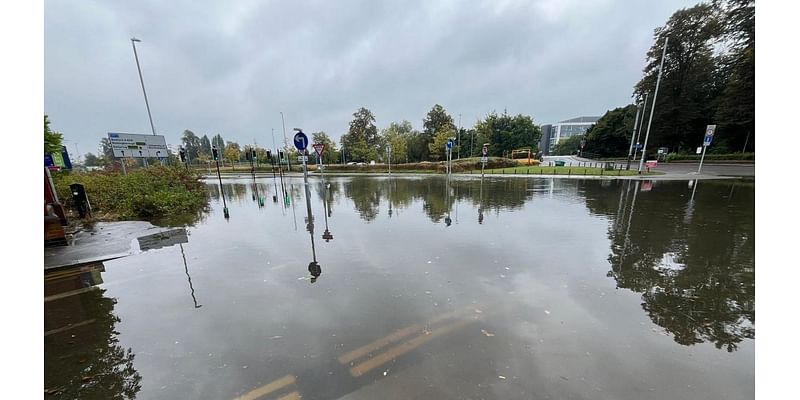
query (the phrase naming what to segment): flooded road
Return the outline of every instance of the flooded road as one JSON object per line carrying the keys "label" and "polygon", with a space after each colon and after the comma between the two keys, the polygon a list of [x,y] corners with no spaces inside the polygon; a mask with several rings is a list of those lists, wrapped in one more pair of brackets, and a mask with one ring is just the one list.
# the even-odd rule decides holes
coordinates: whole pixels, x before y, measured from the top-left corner
{"label": "flooded road", "polygon": [[654,181],[543,179],[454,179],[448,184],[443,177],[313,177],[306,197],[302,178],[287,179],[285,196],[279,181],[269,178],[224,180],[223,190],[230,218],[226,219],[217,181],[208,180],[212,210],[193,225],[137,240],[138,255],[64,270],[45,276],[45,380],[46,398],[231,399],[628,399],[753,398],[755,329],[754,182],[726,181]]}

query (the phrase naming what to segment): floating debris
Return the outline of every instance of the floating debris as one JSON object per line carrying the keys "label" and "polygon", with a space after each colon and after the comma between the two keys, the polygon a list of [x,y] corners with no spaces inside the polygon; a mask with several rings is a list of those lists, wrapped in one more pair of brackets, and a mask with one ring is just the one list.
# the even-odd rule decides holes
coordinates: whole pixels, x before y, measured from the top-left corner
{"label": "floating debris", "polygon": [[505,376],[499,375],[498,378],[502,380],[505,380],[506,378]]}
{"label": "floating debris", "polygon": [[481,332],[487,337],[493,337],[496,335],[484,329],[481,329]]}

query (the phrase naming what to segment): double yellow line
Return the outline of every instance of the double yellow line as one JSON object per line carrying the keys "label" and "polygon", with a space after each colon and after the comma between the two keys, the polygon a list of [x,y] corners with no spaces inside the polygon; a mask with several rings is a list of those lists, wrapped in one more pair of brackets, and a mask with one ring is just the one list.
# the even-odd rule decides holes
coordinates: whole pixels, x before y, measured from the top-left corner
{"label": "double yellow line", "polygon": [[[233,400],[254,400],[288,386],[294,384],[296,381],[295,377],[291,375],[287,375],[272,382],[255,389],[236,398]],[[299,392],[296,390],[278,398],[277,400],[298,400],[302,398]]]}
{"label": "double yellow line", "polygon": [[[351,367],[349,372],[353,377],[358,377],[424,344],[437,337],[445,335],[461,328],[477,319],[477,315],[471,315],[473,307],[468,307],[440,315],[428,321],[425,325],[416,324],[403,328],[363,346],[344,354],[337,359],[342,364],[348,364],[394,343],[401,342],[379,354],[371,357]],[[456,319],[451,322],[431,329],[432,326],[451,319]],[[416,334],[416,336],[402,342],[406,338]]]}

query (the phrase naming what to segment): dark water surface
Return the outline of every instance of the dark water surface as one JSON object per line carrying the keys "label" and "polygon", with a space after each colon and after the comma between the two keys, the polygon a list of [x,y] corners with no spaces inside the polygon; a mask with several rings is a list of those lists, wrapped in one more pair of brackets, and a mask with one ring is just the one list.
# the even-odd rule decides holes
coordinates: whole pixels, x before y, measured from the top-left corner
{"label": "dark water surface", "polygon": [[288,205],[271,178],[225,180],[224,192],[231,219],[224,219],[217,181],[209,180],[212,211],[186,230],[140,240],[141,254],[61,272],[45,277],[45,387],[53,393],[45,398],[246,399],[743,399],[754,398],[755,313],[754,308],[754,182],[702,181],[695,188],[687,182],[549,179],[454,179],[448,186],[444,178],[331,177],[325,181],[312,176],[308,206],[301,179],[287,179]]}

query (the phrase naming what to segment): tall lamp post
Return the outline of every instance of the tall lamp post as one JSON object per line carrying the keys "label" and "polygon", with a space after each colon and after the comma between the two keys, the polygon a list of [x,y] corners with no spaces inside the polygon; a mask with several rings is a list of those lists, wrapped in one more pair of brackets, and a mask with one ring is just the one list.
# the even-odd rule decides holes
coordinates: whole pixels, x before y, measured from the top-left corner
{"label": "tall lamp post", "polygon": [[638,169],[638,173],[641,174],[643,169],[644,161],[651,125],[659,87],[663,71],[663,66],[667,48],[668,40],[668,35],[665,39],[662,53],[662,57],[655,89],[653,102],[651,106],[651,109],[647,127],[647,130]]}
{"label": "tall lamp post", "polygon": [[[286,135],[285,125],[283,112],[280,112],[282,120],[283,133],[284,137],[284,147],[285,149],[288,144],[288,143]],[[290,158],[288,152],[286,155],[287,166],[288,172],[291,172]]]}
{"label": "tall lamp post", "polygon": [[137,68],[143,92],[149,119],[151,127],[152,134],[156,135],[148,101],[144,84],[137,53],[135,43],[137,42],[141,42],[141,40],[134,37],[130,39],[132,44],[133,49],[137,66]]}

